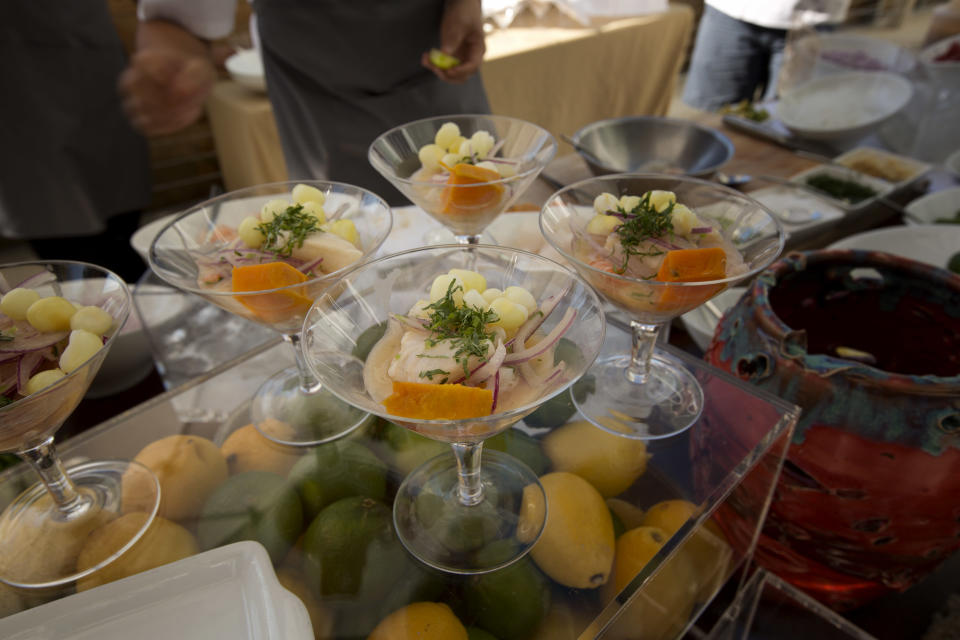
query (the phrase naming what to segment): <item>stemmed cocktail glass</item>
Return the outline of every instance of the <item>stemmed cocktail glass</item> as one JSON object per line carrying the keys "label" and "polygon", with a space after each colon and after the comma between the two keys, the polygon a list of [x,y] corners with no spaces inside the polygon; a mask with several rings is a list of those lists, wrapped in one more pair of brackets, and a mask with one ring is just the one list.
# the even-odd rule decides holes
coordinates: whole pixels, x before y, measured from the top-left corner
{"label": "stemmed cocktail glass", "polygon": [[[327,393],[305,364],[299,342],[303,319],[312,302],[348,268],[373,256],[389,234],[393,222],[390,208],[379,196],[361,188],[335,182],[304,181],[267,184],[238,190],[201,203],[182,213],[155,237],[149,253],[149,264],[159,277],[172,286],[201,296],[209,301],[244,318],[276,330],[292,348],[297,366],[280,370],[265,381],[254,396],[250,409],[253,422],[266,437],[286,445],[308,446],[336,440],[361,425],[368,416]],[[349,239],[329,236],[333,249],[324,248],[323,259],[297,258],[299,251],[294,245],[289,255],[263,248],[251,249],[240,234],[243,223],[247,234],[252,224],[243,220],[260,216],[254,223],[262,223],[269,209],[285,210],[290,206],[300,207],[301,213],[322,208],[325,230],[315,238],[335,233],[331,225],[347,223]],[[303,271],[306,278],[286,284],[277,279],[240,286],[236,277],[238,267],[286,262],[280,274]],[[282,242],[290,230],[280,230],[278,243]]]}
{"label": "stemmed cocktail glass", "polygon": [[557,143],[548,132],[536,125],[511,117],[488,115],[450,115],[419,120],[399,126],[380,135],[371,145],[367,156],[372,166],[414,203],[452,232],[457,242],[463,244],[477,244],[487,226],[516,201],[556,153]]}
{"label": "stemmed cocktail glass", "polygon": [[[54,434],[79,404],[128,317],[132,302],[124,281],[106,269],[85,263],[67,261],[21,262],[0,267],[0,390],[4,404],[0,407],[0,452],[15,452],[35,470],[42,481],[27,489],[0,513],[0,580],[17,588],[55,592],[100,569],[131,547],[147,530],[159,506],[159,484],[151,471],[139,463],[117,461],[91,462],[65,469],[54,447]],[[89,533],[120,515],[124,488],[137,486],[137,506],[149,516],[101,562],[91,566],[79,566],[78,557]]]}
{"label": "stemmed cocktail glass", "polygon": [[[394,521],[400,538],[410,552],[431,566],[456,573],[481,573],[505,566],[525,554],[540,535],[544,519],[544,494],[535,474],[518,459],[482,448],[484,440],[506,429],[552,397],[567,390],[596,357],[604,338],[605,322],[597,296],[584,280],[572,271],[548,259],[519,250],[483,245],[443,245],[412,250],[375,260],[349,271],[315,302],[304,323],[303,344],[306,361],[325,387],[345,402],[438,441],[450,443],[454,454],[435,457],[412,472],[403,482],[394,501]],[[498,338],[507,351],[492,348],[462,375],[459,365],[440,371],[446,364],[432,355],[413,355],[406,362],[414,367],[421,356],[427,370],[418,379],[446,386],[457,384],[493,390],[492,413],[476,417],[422,419],[391,414],[380,396],[390,395],[389,367],[400,358],[396,347],[407,339],[400,336],[409,328],[411,337],[431,342],[420,319],[405,314],[431,297],[432,281],[451,270],[471,270],[486,278],[485,287],[502,291],[511,286],[526,288],[538,305],[512,339]],[[512,539],[492,556],[480,552],[492,542]],[[379,334],[384,335],[367,355],[360,347]],[[522,353],[533,344],[543,344],[537,362],[532,352]],[[508,379],[515,383],[513,394],[507,390]],[[469,290],[466,304],[477,291]]]}
{"label": "stemmed cocktail glass", "polygon": [[[607,301],[629,316],[633,340],[632,354],[602,354],[590,371],[596,380],[595,389],[572,394],[579,410],[592,422],[603,429],[612,419],[627,427],[627,432],[615,431],[620,435],[644,439],[666,438],[683,431],[695,422],[703,408],[703,393],[697,381],[685,367],[654,348],[659,331],[674,318],[706,302],[726,288],[763,270],[779,255],[786,239],[782,228],[768,209],[754,200],[734,190],[712,183],[680,176],[644,174],[621,174],[588,179],[569,186],[552,195],[542,209],[539,223],[545,237]],[[621,272],[625,261],[617,245],[605,241],[606,236],[587,228],[598,214],[595,204],[600,195],[614,206],[623,196],[635,197],[659,191],[675,193],[675,201],[697,214],[693,238],[700,232],[742,257],[724,276],[694,281],[665,281],[655,269],[646,279]],[[670,230],[655,238],[652,248],[632,259],[661,261],[670,249],[679,249]],[[620,222],[611,217],[614,227],[603,229],[608,232],[624,222],[622,213]]]}

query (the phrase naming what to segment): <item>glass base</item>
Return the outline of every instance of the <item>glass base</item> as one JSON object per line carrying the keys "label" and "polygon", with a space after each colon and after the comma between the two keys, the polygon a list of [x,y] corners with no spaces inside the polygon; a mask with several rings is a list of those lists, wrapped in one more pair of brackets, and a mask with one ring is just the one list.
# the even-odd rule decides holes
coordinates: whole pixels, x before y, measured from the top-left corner
{"label": "glass base", "polygon": [[[16,588],[28,590],[53,590],[67,587],[105,567],[131,548],[145,533],[154,519],[159,505],[159,485],[154,473],[138,462],[105,461],[87,463],[67,469],[67,473],[86,503],[66,516],[59,510],[42,483],[36,483],[19,495],[0,515],[0,581]],[[145,512],[136,520],[138,527],[115,527],[110,535],[96,539],[91,533],[121,516],[124,485],[136,488],[137,509]],[[96,546],[106,539],[109,549]]]}
{"label": "glass base", "polygon": [[[483,489],[483,500],[475,506],[463,505],[459,498],[456,459],[452,454],[438,455],[411,472],[401,484],[394,502],[394,521],[399,538],[408,551],[424,563],[445,572],[459,574],[478,574],[494,571],[509,565],[523,557],[539,539],[545,520],[545,512],[535,514],[539,522],[532,522],[530,511],[522,509],[524,502],[529,500],[531,492],[539,492],[539,504],[546,504],[543,490],[534,472],[517,459],[499,452],[483,450],[480,473]],[[518,540],[517,529],[520,518],[524,510],[524,534]]]}
{"label": "glass base", "polygon": [[250,413],[253,423],[259,432],[267,438],[281,445],[304,447],[320,445],[344,437],[372,419],[370,415],[342,401],[324,388],[309,394],[302,391],[297,367],[291,367],[278,372],[265,381],[258,390],[251,402]]}
{"label": "glass base", "polygon": [[595,378],[594,390],[585,389],[583,379],[572,387],[575,407],[592,423],[616,435],[645,440],[653,440],[671,437],[685,431],[699,418],[703,408],[703,392],[695,377],[683,366],[656,352],[651,359],[650,373],[645,383],[633,383],[626,375],[631,359],[629,355],[619,355],[598,359],[586,374]]}

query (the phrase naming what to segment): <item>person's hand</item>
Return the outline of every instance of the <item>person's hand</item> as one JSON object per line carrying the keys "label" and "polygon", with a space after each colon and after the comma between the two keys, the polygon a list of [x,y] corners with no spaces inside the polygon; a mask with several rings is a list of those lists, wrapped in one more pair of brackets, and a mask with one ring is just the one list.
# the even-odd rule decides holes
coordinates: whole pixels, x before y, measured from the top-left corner
{"label": "person's hand", "polygon": [[147,135],[160,135],[176,132],[199,120],[203,112],[204,103],[216,79],[216,71],[209,58],[171,48],[147,48],[133,54],[127,69],[120,75],[119,86],[125,112],[135,128]]}
{"label": "person's hand", "polygon": [[464,82],[480,68],[485,51],[485,44],[483,28],[483,20],[480,0],[447,0],[441,22],[440,33],[440,50],[459,59],[461,63],[449,69],[441,69],[430,62],[429,53],[425,51],[422,57],[422,64],[433,72],[444,81],[456,83]]}

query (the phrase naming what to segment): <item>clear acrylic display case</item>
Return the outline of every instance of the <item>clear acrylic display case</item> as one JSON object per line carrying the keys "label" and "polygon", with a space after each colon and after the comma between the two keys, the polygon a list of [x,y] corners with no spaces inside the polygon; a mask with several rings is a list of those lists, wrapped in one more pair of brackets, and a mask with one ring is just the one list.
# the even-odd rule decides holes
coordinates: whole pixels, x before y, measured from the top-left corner
{"label": "clear acrylic display case", "polygon": [[[663,349],[693,371],[705,391],[705,408],[700,419],[685,434],[647,447],[647,471],[617,496],[616,513],[625,530],[632,530],[652,505],[665,500],[681,500],[693,506],[677,524],[678,530],[642,563],[614,561],[622,588],[577,589],[566,587],[534,569],[540,611],[531,611],[522,598],[492,591],[498,608],[477,610],[475,591],[481,583],[489,596],[492,583],[479,576],[450,576],[428,569],[405,554],[397,570],[377,572],[371,557],[363,580],[397,580],[397,584],[365,585],[363,590],[382,594],[375,606],[341,594],[329,598],[309,587],[299,592],[310,608],[333,612],[332,634],[317,637],[347,638],[364,637],[382,616],[412,600],[445,601],[465,623],[494,631],[502,621],[524,621],[492,635],[499,638],[679,638],[724,584],[740,584],[770,500],[799,410],[669,346]],[[203,436],[220,445],[232,431],[248,423],[247,402],[267,374],[288,364],[288,349],[274,341],[116,417],[60,445],[68,465],[83,459],[130,459],[149,443],[174,434]],[[417,455],[407,455],[384,433],[384,425],[371,420],[371,426],[347,438],[373,452],[386,468],[385,506]],[[553,469],[553,462],[541,447],[544,437],[560,425],[532,427],[520,421],[510,431],[505,450],[543,472]],[[309,575],[312,565],[300,545],[273,557],[283,575],[297,574],[296,584],[322,584]],[[0,508],[6,505],[32,479],[12,470],[0,475]],[[608,325],[606,349],[629,349],[630,335],[613,318]],[[195,534],[205,524],[202,516],[178,523]],[[34,605],[43,600],[28,594],[19,601]],[[300,532],[308,528],[309,518],[304,516]],[[575,412],[566,422],[583,421]],[[292,455],[311,455],[315,452],[292,451]],[[405,583],[417,575],[416,586]],[[248,508],[238,503],[237,512]]]}

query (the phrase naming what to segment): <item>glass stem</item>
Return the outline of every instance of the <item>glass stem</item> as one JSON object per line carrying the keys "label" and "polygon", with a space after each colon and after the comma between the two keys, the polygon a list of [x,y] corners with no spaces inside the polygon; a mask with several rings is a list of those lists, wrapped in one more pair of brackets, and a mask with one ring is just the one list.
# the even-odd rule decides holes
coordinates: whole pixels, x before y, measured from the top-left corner
{"label": "glass stem", "polygon": [[484,497],[481,479],[481,466],[482,442],[478,443],[453,443],[452,445],[457,462],[458,476],[458,497],[461,504],[465,506],[475,506],[482,502]]}
{"label": "glass stem", "polygon": [[306,394],[312,394],[317,392],[322,388],[322,383],[313,375],[306,362],[302,349],[301,340],[299,334],[283,334],[283,340],[290,344],[293,349],[299,376],[301,391]]}
{"label": "glass stem", "polygon": [[58,508],[63,520],[70,520],[86,510],[91,502],[90,498],[79,492],[76,486],[66,473],[63,465],[55,450],[53,436],[49,436],[38,444],[18,452],[19,456],[30,464],[40,477]]}
{"label": "glass stem", "polygon": [[662,324],[648,324],[632,321],[631,325],[632,331],[632,348],[631,361],[626,373],[627,379],[636,384],[643,384],[647,382],[650,372],[650,365],[658,335],[662,329]]}
{"label": "glass stem", "polygon": [[[480,244],[481,239],[480,235],[455,235],[457,243],[466,246],[472,247]],[[475,270],[477,259],[476,251],[471,249],[468,253],[467,260],[465,266],[466,270]]]}

